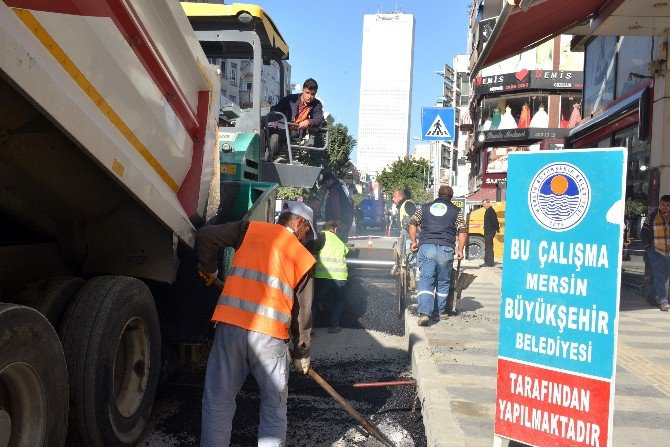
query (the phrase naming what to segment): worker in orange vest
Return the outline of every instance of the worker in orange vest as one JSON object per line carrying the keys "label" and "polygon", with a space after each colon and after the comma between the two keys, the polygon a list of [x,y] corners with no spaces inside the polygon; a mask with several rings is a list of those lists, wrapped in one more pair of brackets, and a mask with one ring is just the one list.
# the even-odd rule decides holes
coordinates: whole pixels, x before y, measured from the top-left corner
{"label": "worker in orange vest", "polygon": [[[233,246],[236,250],[212,319],[215,324],[215,336],[207,366],[202,405],[202,425],[201,446],[228,446],[230,442],[232,422],[235,411],[235,399],[249,372],[254,376],[260,389],[261,400],[258,446],[285,446],[287,420],[288,370],[289,358],[295,368],[304,374],[308,372],[310,364],[311,311],[313,292],[313,267],[317,261],[304,245],[314,238],[313,211],[301,202],[289,202],[276,223],[242,221],[204,227],[197,233],[197,251],[200,264],[198,268],[201,277],[208,286],[217,277],[217,253],[220,248]],[[290,359],[288,345],[291,338]]]}

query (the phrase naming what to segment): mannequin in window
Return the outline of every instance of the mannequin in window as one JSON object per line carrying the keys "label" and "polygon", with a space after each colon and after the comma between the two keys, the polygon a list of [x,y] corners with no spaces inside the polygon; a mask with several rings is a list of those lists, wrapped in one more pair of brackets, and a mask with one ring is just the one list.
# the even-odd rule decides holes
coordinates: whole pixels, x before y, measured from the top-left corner
{"label": "mannequin in window", "polygon": [[493,111],[493,117],[492,115],[490,130],[495,130],[499,128],[501,121],[501,114],[500,109],[496,108]]}
{"label": "mannequin in window", "polygon": [[569,109],[566,107],[561,107],[561,112],[560,123],[559,127],[562,128],[568,128],[569,120],[569,114],[568,116]]}
{"label": "mannequin in window", "polygon": [[547,112],[546,112],[544,107],[541,103],[538,110],[532,118],[530,123],[530,127],[535,128],[548,128],[548,121],[549,121]]}
{"label": "mannequin in window", "polygon": [[579,103],[575,103],[574,105],[573,103],[573,109],[568,124],[568,128],[574,128],[581,120],[581,116],[580,105]]}
{"label": "mannequin in window", "polygon": [[505,109],[505,112],[501,119],[501,122],[498,128],[501,129],[516,129],[517,127],[517,123],[513,116],[512,117],[511,109],[508,105]]}
{"label": "mannequin in window", "polygon": [[522,106],[518,124],[518,128],[529,128],[531,119],[530,114],[530,107],[528,103],[524,103]]}
{"label": "mannequin in window", "polygon": [[481,131],[486,131],[490,130],[492,121],[490,117],[486,119],[481,128]]}

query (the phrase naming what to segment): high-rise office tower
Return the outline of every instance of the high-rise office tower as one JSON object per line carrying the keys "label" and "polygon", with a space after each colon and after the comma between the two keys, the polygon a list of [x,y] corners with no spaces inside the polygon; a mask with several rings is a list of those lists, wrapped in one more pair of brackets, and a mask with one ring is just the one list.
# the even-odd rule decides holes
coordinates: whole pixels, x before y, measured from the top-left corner
{"label": "high-rise office tower", "polygon": [[396,13],[388,14],[370,14],[364,16],[358,139],[357,168],[362,173],[376,175],[395,160],[408,154],[410,117],[411,89],[413,58],[414,18],[412,14]]}

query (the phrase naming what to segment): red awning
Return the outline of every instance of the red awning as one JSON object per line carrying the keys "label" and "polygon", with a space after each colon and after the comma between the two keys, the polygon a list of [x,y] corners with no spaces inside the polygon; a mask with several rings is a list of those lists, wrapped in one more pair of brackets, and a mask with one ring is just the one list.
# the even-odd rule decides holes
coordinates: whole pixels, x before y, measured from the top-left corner
{"label": "red awning", "polygon": [[507,19],[502,25],[502,29],[495,39],[489,41],[484,45],[491,46],[490,52],[481,52],[486,55],[484,61],[477,61],[478,69],[503,60],[520,53],[551,37],[556,36],[584,21],[590,16],[598,11],[608,0],[547,0],[539,2],[533,2],[532,6],[525,12],[515,6]]}
{"label": "red awning", "polygon": [[496,188],[482,188],[477,191],[467,196],[466,197],[466,202],[480,202],[484,200],[496,200]]}

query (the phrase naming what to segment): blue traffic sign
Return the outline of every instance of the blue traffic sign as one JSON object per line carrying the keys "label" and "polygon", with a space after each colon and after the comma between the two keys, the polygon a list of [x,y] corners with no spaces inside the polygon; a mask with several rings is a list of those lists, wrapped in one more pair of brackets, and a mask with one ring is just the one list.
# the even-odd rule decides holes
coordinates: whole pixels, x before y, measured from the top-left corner
{"label": "blue traffic sign", "polygon": [[422,108],[422,140],[437,140],[450,142],[455,140],[455,112],[453,108],[435,107],[430,108]]}
{"label": "blue traffic sign", "polygon": [[[505,229],[505,243],[501,295],[495,434],[534,446],[611,446],[612,419],[620,289],[626,179],[627,148],[589,149],[510,154],[508,164],[507,201]],[[552,430],[548,421],[553,418],[565,421],[566,430]],[[571,401],[559,402],[559,395]],[[523,417],[513,414],[518,410]]]}
{"label": "blue traffic sign", "polygon": [[[503,298],[500,329],[500,356],[609,380],[614,372],[614,355],[622,242],[626,155],[622,149],[612,150],[545,151],[509,156],[507,194],[515,199],[507,202],[507,212],[504,265],[502,287]],[[535,345],[538,341],[543,343],[542,348]]]}

